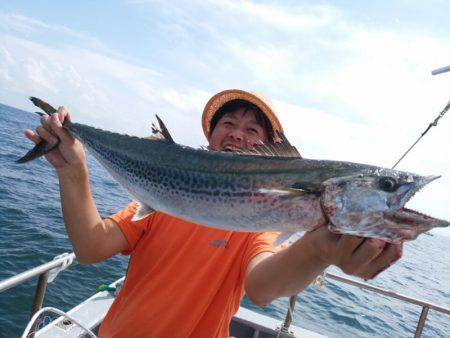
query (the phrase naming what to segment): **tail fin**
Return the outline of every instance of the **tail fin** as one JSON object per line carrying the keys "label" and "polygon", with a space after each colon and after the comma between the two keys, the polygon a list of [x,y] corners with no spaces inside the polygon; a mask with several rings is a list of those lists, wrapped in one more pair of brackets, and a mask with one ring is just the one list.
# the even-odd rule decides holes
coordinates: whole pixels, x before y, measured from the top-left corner
{"label": "tail fin", "polygon": [[46,113],[49,115],[50,115],[54,114],[57,110],[49,104],[38,98],[34,97],[31,97],[29,98],[35,106],[41,109]]}
{"label": "tail fin", "polygon": [[[35,147],[25,154],[23,157],[16,161],[18,163],[25,163],[33,160],[44,155],[52,150],[58,146],[59,142],[55,144],[50,144],[46,141],[42,141],[34,146]],[[30,97],[30,99],[34,105],[42,109],[46,114],[51,115],[57,111],[54,107],[38,98],[34,97]],[[42,113],[36,112],[37,114],[42,115]]]}
{"label": "tail fin", "polygon": [[18,163],[25,163],[33,160],[46,154],[58,146],[59,142],[55,144],[50,144],[46,141],[42,141],[39,143],[22,157],[15,162]]}

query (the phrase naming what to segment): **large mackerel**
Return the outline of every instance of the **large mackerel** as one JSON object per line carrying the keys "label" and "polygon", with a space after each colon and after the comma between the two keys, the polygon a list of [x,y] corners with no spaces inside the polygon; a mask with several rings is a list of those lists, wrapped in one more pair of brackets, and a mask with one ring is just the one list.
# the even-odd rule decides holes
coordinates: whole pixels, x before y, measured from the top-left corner
{"label": "large mackerel", "polygon": [[[217,152],[183,146],[175,143],[159,117],[160,129],[154,129],[154,133],[162,138],[142,138],[110,132],[81,124],[64,121],[64,127],[70,134],[78,139],[111,175],[140,205],[135,219],[141,218],[156,210],[201,225],[228,230],[250,232],[280,231],[284,233],[279,239],[286,239],[293,233],[303,230],[309,231],[326,224],[332,232],[378,238],[394,243],[415,239],[418,235],[435,227],[448,227],[450,223],[404,208],[405,204],[418,190],[439,176],[424,176],[370,165],[337,161],[311,160],[302,158],[283,136],[281,144],[264,144],[252,150],[239,153]],[[41,142],[18,162],[27,162],[50,151],[56,146]],[[55,109],[39,99],[32,98],[33,102],[49,114],[55,113]]]}

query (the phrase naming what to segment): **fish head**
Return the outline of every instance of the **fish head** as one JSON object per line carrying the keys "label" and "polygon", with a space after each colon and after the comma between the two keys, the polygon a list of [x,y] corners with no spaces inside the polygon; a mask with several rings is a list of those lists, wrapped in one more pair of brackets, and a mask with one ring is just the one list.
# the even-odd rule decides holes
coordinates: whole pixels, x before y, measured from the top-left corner
{"label": "fish head", "polygon": [[323,192],[321,196],[322,208],[329,221],[329,229],[336,233],[349,234],[382,239],[392,243],[399,243],[416,238],[419,234],[427,231],[435,227],[445,227],[450,225],[447,221],[440,220],[410,209],[405,208],[405,204],[423,187],[441,176],[421,176],[405,172],[386,169],[375,169],[356,175],[341,177],[336,177],[329,179],[322,184]]}

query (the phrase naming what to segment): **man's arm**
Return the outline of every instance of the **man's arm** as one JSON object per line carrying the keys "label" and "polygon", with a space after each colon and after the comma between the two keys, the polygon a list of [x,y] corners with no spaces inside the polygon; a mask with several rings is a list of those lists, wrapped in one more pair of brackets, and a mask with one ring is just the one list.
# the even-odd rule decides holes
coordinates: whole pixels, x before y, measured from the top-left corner
{"label": "man's arm", "polygon": [[279,297],[295,295],[304,289],[329,265],[336,265],[345,273],[368,279],[373,278],[400,258],[402,253],[402,245],[388,244],[382,240],[372,239],[365,239],[360,237],[347,235],[337,235],[328,231],[327,227],[321,227],[305,235],[289,247],[274,254],[268,253],[262,253],[256,256],[251,260],[247,269],[245,284],[245,289],[248,296],[256,305],[265,306]]}
{"label": "man's arm", "polygon": [[122,232],[117,224],[113,221],[109,219],[102,220],[99,214],[90,190],[89,179],[87,168],[78,171],[59,175],[61,202],[62,211],[68,235],[79,263],[84,264],[91,264],[100,262],[128,248],[128,244]]}
{"label": "man's arm", "polygon": [[66,118],[70,120],[70,113],[61,106],[53,116],[42,116],[41,121],[42,125],[36,129],[37,135],[28,129],[24,134],[36,144],[42,139],[54,144],[57,140],[55,134],[60,140],[60,145],[45,156],[55,169],[59,179],[62,211],[68,235],[79,263],[84,264],[90,264],[99,262],[116,254],[128,248],[128,244],[118,225],[110,219],[102,220],[98,212],[90,190],[89,177],[86,161],[86,157],[81,143],[69,135],[67,131],[62,128],[62,123]]}

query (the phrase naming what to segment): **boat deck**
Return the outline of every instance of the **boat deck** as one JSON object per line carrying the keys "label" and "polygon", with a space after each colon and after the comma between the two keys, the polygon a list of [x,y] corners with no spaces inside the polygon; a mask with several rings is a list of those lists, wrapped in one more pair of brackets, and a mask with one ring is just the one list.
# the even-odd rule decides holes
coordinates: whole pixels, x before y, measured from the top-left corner
{"label": "boat deck", "polygon": [[[264,338],[277,337],[281,323],[280,321],[241,307],[232,320],[230,327],[230,336],[238,338]],[[113,301],[115,297],[114,293],[106,291],[101,291],[92,296],[69,311],[68,314],[90,329],[96,332]],[[35,337],[44,338],[62,338],[81,337],[86,336],[86,332],[67,318],[59,317],[35,333]],[[316,338],[326,337],[314,332],[298,327],[291,325],[289,329],[289,333],[281,333],[278,337],[293,337]],[[124,277],[109,285],[114,287],[122,282]]]}

